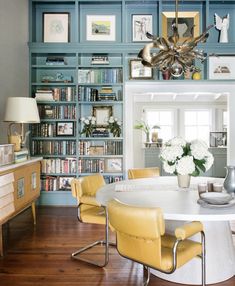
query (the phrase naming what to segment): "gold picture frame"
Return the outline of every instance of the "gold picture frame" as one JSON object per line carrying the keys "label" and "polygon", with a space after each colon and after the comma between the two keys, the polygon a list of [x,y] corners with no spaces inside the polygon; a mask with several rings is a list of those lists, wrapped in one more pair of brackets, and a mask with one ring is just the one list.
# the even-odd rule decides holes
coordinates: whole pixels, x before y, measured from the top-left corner
{"label": "gold picture frame", "polygon": [[108,125],[108,121],[110,117],[113,113],[112,106],[93,106],[93,110],[92,113],[95,118],[96,116],[96,127],[107,127]]}
{"label": "gold picture frame", "polygon": [[[195,38],[195,37],[199,36],[200,32],[199,19],[199,12],[190,11],[188,12],[178,12],[178,30],[181,42],[191,37]],[[173,34],[172,28],[172,22],[174,21],[175,17],[175,12],[162,12],[162,35],[165,39]],[[182,28],[180,30],[180,28],[181,23],[182,24]]]}

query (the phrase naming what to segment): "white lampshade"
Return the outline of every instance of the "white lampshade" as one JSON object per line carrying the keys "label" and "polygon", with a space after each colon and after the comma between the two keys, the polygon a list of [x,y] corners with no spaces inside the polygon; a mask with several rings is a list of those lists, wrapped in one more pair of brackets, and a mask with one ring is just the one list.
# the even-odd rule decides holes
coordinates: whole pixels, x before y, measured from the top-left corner
{"label": "white lampshade", "polygon": [[40,121],[37,105],[36,101],[34,98],[24,97],[10,97],[7,99],[7,103],[6,105],[4,121],[20,123],[39,123]]}

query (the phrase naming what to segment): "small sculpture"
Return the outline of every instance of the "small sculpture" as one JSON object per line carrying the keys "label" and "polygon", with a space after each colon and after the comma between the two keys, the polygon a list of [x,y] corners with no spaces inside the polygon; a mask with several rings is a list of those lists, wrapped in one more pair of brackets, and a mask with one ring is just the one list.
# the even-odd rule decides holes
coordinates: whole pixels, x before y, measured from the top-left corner
{"label": "small sculpture", "polygon": [[219,41],[221,43],[228,43],[228,37],[229,21],[229,14],[228,14],[222,18],[220,17],[215,13],[215,25],[216,29],[220,30],[220,34]]}

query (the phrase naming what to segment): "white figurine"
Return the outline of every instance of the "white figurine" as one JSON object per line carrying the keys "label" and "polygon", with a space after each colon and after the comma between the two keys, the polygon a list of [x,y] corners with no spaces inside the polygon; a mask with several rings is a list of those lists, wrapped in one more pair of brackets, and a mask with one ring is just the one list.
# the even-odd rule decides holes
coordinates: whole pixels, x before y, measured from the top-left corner
{"label": "white figurine", "polygon": [[227,14],[227,16],[222,18],[220,17],[215,13],[215,25],[216,29],[220,30],[220,35],[219,42],[222,43],[228,43],[228,37],[229,21],[229,14]]}

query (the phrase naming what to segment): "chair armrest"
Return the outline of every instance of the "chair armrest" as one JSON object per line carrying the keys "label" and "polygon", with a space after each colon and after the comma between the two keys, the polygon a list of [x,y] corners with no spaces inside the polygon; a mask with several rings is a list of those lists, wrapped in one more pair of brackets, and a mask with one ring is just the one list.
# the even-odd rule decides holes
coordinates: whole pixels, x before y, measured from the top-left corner
{"label": "chair armrest", "polygon": [[203,226],[201,222],[196,221],[184,225],[175,229],[175,235],[177,239],[184,240],[189,237],[193,236],[193,235],[202,231],[203,231]]}

